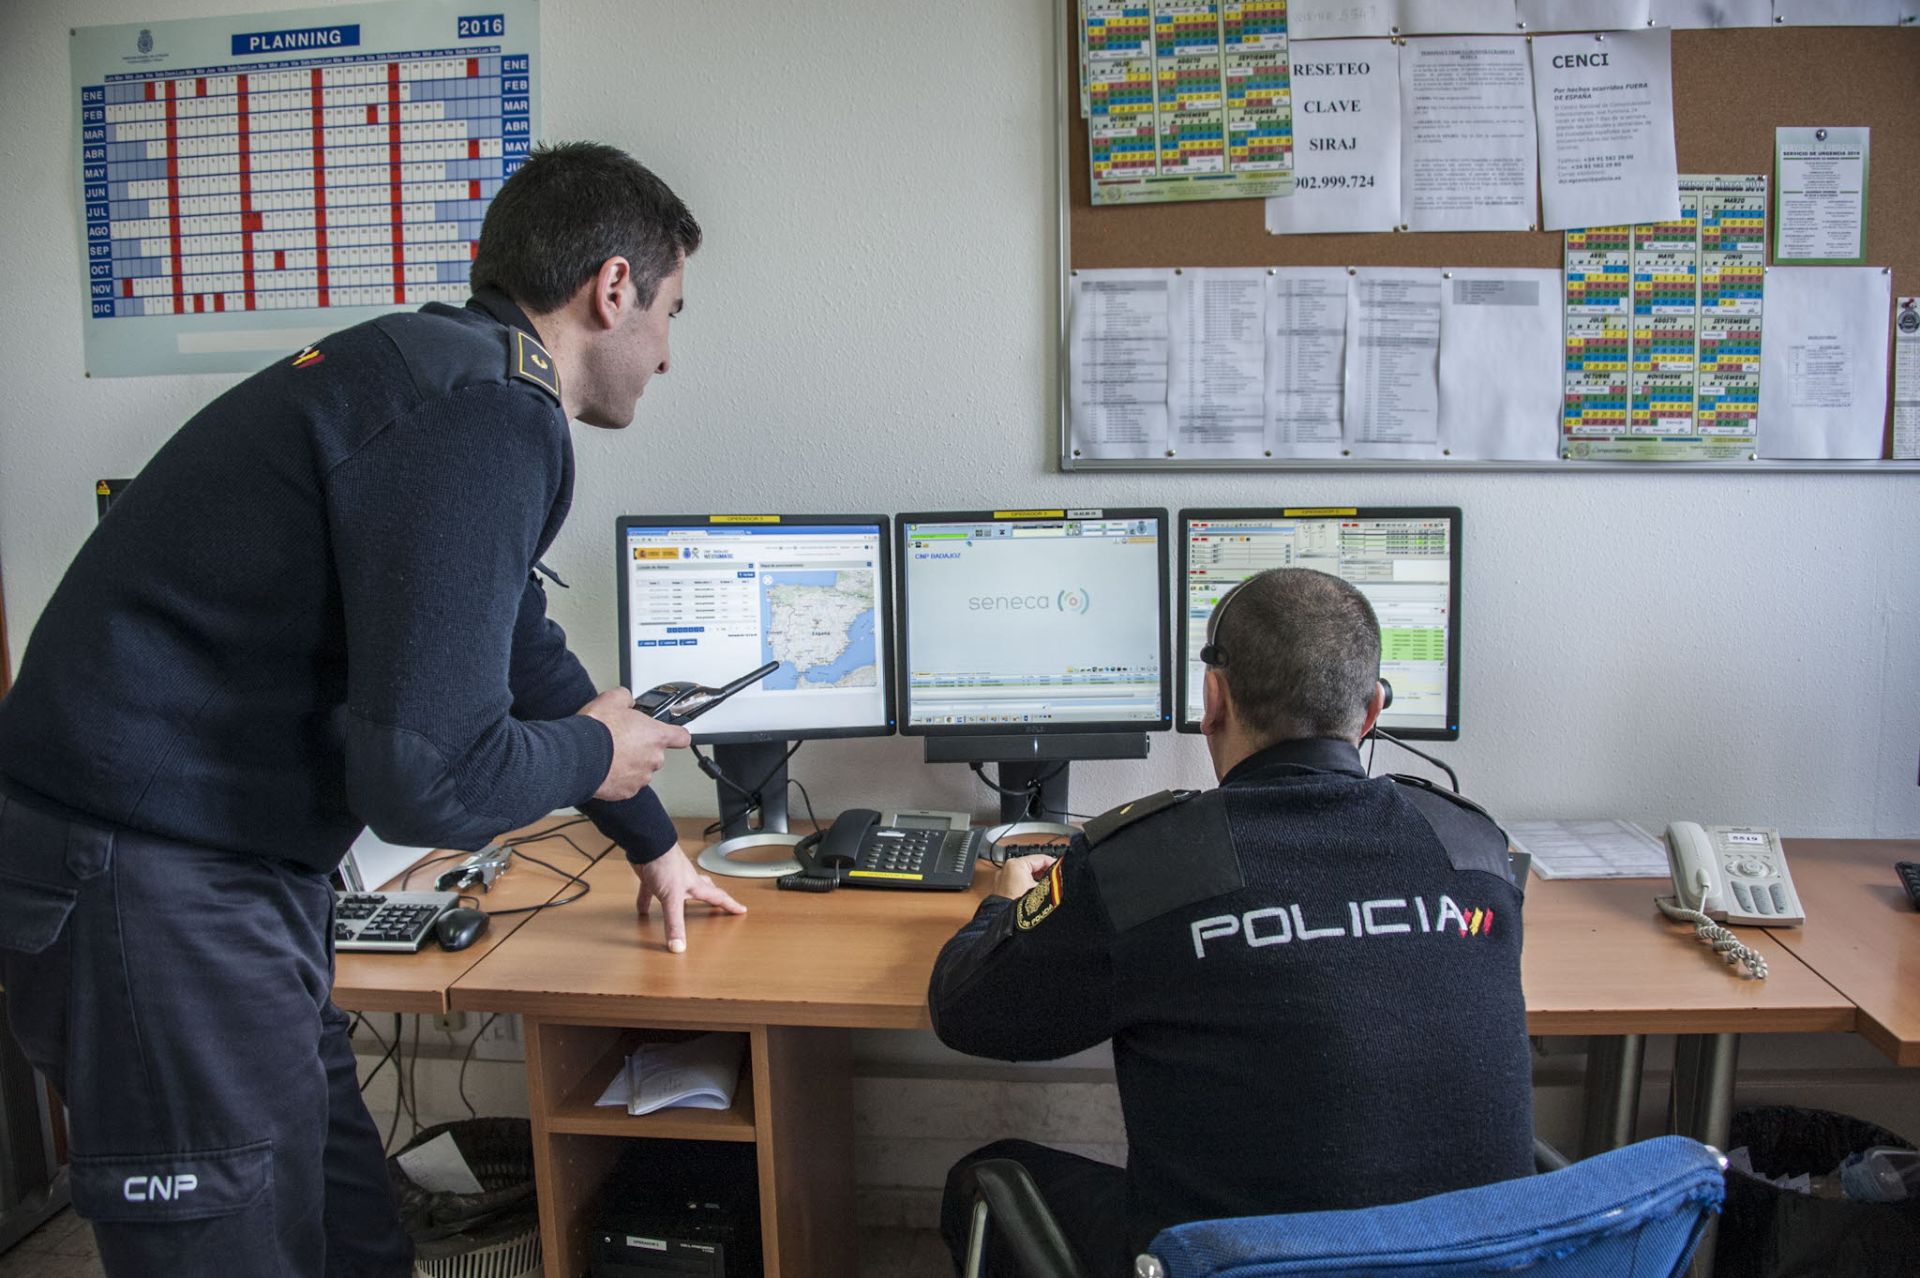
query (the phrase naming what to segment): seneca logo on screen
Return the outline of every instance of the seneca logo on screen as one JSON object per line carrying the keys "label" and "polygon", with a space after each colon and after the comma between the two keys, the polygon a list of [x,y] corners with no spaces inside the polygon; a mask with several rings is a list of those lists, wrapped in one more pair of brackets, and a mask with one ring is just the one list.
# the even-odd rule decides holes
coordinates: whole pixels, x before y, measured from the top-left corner
{"label": "seneca logo on screen", "polygon": [[969,598],[968,607],[974,611],[1053,611],[1076,615],[1086,615],[1090,609],[1090,593],[1083,588],[1065,588],[1052,595],[1043,594],[974,596]]}

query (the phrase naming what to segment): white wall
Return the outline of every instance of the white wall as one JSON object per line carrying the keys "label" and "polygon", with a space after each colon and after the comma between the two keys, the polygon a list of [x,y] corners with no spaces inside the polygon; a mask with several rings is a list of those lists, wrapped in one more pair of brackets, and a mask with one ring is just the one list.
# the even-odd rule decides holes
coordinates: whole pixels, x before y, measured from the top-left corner
{"label": "white wall", "polygon": [[[610,525],[621,511],[875,509],[1042,505],[1445,502],[1465,508],[1463,741],[1442,748],[1474,796],[1509,817],[1594,814],[1774,823],[1791,835],[1920,835],[1920,570],[1920,509],[1913,475],[1063,475],[1054,466],[1055,277],[1050,0],[975,0],[947,7],[868,1],[547,0],[542,15],[543,112],[549,138],[599,138],[628,148],[668,179],[702,219],[708,243],[691,265],[672,372],[650,390],[635,428],[614,435],[576,427],[580,482],[574,514],[550,561],[576,588],[554,594],[554,609],[603,685],[618,677]],[[233,379],[208,376],[89,380],[82,377],[80,247],[72,190],[76,147],[68,26],[280,8],[248,0],[13,0],[0,11],[0,275],[11,321],[0,420],[0,549],[14,658],[93,516],[92,479],[134,472],[176,425]],[[990,809],[989,797],[961,767],[922,768],[917,740],[810,744],[794,761],[821,808],[892,802]],[[1144,790],[1210,780],[1198,739],[1159,736],[1150,761],[1079,768],[1075,807],[1094,812]],[[659,783],[675,811],[711,810],[710,784],[678,762]]]}

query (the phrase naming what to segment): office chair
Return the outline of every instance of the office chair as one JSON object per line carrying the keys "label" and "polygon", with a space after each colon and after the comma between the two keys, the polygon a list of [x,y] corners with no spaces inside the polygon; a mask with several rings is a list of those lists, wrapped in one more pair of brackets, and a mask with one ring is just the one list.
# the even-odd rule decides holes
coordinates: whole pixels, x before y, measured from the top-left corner
{"label": "office chair", "polygon": [[[1685,1269],[1711,1212],[1717,1212],[1724,1197],[1724,1159],[1712,1148],[1683,1137],[1667,1135],[1537,1175],[1378,1208],[1286,1214],[1188,1223],[1161,1231],[1135,1263],[1134,1278],[1279,1278],[1283,1275],[1391,1272],[1398,1278],[1463,1278],[1467,1275],[1522,1273],[1539,1278],[1673,1278]],[[1009,1160],[988,1160],[970,1169],[975,1206],[966,1276],[977,1278],[988,1225],[1025,1278],[1092,1278],[1075,1257],[1023,1167]],[[1541,1145],[1536,1160],[1545,1168],[1564,1161]]]}

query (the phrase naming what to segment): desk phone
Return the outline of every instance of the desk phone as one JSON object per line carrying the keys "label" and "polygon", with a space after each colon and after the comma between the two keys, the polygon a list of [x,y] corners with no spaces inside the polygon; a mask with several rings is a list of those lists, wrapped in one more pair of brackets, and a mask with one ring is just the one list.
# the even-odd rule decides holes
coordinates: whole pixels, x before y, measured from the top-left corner
{"label": "desk phone", "polygon": [[970,887],[976,859],[984,849],[984,831],[953,824],[948,813],[882,813],[869,809],[849,809],[828,829],[809,835],[794,849],[803,871],[780,880],[780,886],[792,890],[827,891],[836,886],[961,891]]}

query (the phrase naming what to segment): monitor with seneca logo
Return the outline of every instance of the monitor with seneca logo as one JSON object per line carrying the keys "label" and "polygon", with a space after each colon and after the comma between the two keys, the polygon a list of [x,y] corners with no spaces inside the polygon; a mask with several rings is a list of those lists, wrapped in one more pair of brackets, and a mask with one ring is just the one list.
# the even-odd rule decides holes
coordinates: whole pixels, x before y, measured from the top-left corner
{"label": "monitor with seneca logo", "polygon": [[1147,732],[1171,727],[1170,592],[1165,509],[1056,509],[899,515],[902,732],[926,737],[929,762],[970,762],[986,781],[983,764],[997,763],[1002,821],[1063,821],[1067,814],[1067,763],[1076,760],[1145,757]]}

